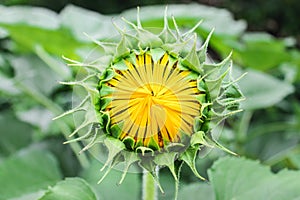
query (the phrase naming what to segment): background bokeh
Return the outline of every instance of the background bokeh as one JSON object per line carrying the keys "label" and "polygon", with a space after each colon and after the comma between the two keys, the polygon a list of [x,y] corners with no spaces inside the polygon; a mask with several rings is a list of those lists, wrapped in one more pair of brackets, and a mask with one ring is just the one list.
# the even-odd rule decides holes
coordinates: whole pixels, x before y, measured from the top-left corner
{"label": "background bokeh", "polygon": [[[76,0],[72,1],[28,0],[0,0],[0,194],[0,200],[17,199],[73,199],[75,195],[80,199],[85,199],[87,194],[92,199],[141,199],[141,174],[128,174],[123,184],[119,186],[115,185],[120,179],[122,172],[113,169],[100,186],[96,183],[105,172],[98,172],[102,165],[88,153],[78,155],[83,143],[62,144],[75,127],[72,115],[54,122],[52,118],[71,108],[73,91],[72,87],[58,84],[58,81],[69,81],[75,79],[79,69],[67,67],[61,55],[83,62],[95,46],[83,33],[84,31],[96,39],[106,39],[116,35],[114,28],[111,24],[112,18],[117,21],[120,15],[135,22],[137,4],[141,6],[152,5],[141,9],[141,18],[145,27],[162,27],[165,4],[169,4],[169,13],[174,14],[180,29],[184,31],[192,27],[201,19],[205,19],[203,24],[195,30],[202,40],[206,38],[211,29],[215,28],[208,51],[210,57],[216,62],[221,61],[233,50],[233,76],[237,77],[246,72],[246,76],[239,80],[239,85],[246,98],[241,104],[242,112],[229,118],[224,124],[219,142],[240,156],[230,158],[227,153],[214,148],[205,156],[196,158],[196,167],[201,175],[208,179],[209,183],[198,180],[187,166],[182,166],[179,199],[196,198],[202,195],[209,200],[250,199],[294,199],[300,197],[300,53],[300,2],[296,0],[243,1],[233,0],[209,0],[189,1],[180,0],[168,1],[148,0],[140,1],[126,0],[99,1]],[[160,179],[166,194],[159,194],[159,199],[174,199],[174,180],[165,167],[160,174]],[[58,196],[68,192],[71,196]]]}

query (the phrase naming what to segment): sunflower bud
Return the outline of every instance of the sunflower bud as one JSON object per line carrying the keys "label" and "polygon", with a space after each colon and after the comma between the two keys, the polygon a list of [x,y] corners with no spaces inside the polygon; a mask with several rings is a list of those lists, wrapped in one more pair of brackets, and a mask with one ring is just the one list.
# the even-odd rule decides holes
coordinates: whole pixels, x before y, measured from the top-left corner
{"label": "sunflower bud", "polygon": [[[109,42],[93,41],[105,51],[96,61],[89,63],[81,63],[68,59],[70,65],[83,66],[87,73],[86,77],[78,81],[72,82],[66,82],[62,84],[77,85],[82,86],[88,94],[79,105],[71,110],[61,115],[62,116],[84,110],[85,119],[70,136],[78,134],[77,138],[67,142],[85,141],[86,145],[83,151],[101,143],[108,148],[108,157],[103,169],[108,166],[108,170],[121,162],[125,163],[124,173],[120,183],[124,178],[130,165],[137,163],[143,168],[153,173],[156,167],[168,166],[176,181],[178,181],[178,174],[174,162],[186,163],[197,176],[202,179],[195,167],[195,159],[198,151],[204,146],[217,147],[229,151],[216,142],[211,135],[211,131],[214,125],[228,116],[238,111],[238,103],[243,97],[231,75],[231,64],[230,55],[218,64],[212,63],[207,60],[207,51],[208,43],[213,31],[208,36],[205,42],[199,47],[199,40],[194,32],[201,22],[197,24],[190,30],[184,33],[180,32],[174,18],[173,23],[175,30],[169,28],[167,12],[164,14],[164,27],[158,35],[142,27],[138,14],[137,25],[124,19],[125,25],[131,27],[130,31],[123,30],[117,26],[116,27],[120,34],[119,42]],[[89,128],[86,134],[80,135],[79,130]]]}

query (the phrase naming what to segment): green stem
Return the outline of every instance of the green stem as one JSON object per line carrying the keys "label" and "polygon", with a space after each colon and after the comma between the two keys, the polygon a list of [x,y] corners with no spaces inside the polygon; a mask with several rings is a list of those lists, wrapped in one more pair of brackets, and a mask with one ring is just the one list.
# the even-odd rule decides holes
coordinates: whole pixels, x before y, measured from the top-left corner
{"label": "green stem", "polygon": [[295,132],[300,129],[296,123],[284,122],[274,122],[276,123],[271,123],[265,124],[262,126],[256,127],[258,128],[252,128],[254,129],[250,131],[249,134],[248,140],[252,140],[260,136],[271,133],[278,132],[291,131],[295,131]]}
{"label": "green stem", "polygon": [[247,111],[247,110],[243,112],[239,125],[237,128],[237,148],[240,153],[244,152],[243,151],[244,144],[247,138],[247,135],[250,123],[253,113],[252,111]]}
{"label": "green stem", "polygon": [[241,121],[240,121],[238,129],[238,141],[243,144],[245,141],[247,137],[247,134],[251,118],[252,118],[252,113],[253,115],[252,111],[244,111],[242,115]]}
{"label": "green stem", "polygon": [[146,170],[144,170],[143,175],[143,190],[142,192],[143,198],[141,199],[146,200],[157,200],[157,186],[155,181],[151,173]]}
{"label": "green stem", "polygon": [[[59,114],[63,113],[63,110],[56,104],[50,100],[44,95],[43,94],[24,85],[16,82],[15,84],[26,94],[48,109],[49,110],[55,115],[59,115]],[[77,143],[70,143],[70,146],[73,151],[78,159],[80,163],[83,168],[87,168],[89,165],[89,161],[86,155],[84,154],[79,155],[78,153],[81,149],[80,145]],[[67,124],[60,121],[56,122],[61,131],[66,139],[71,139],[73,138],[69,138],[70,130],[69,126]]]}

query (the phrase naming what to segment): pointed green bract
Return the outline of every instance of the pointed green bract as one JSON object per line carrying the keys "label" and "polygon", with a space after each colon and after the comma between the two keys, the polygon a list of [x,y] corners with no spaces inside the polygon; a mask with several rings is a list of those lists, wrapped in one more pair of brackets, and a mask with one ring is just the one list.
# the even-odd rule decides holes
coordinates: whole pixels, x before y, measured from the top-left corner
{"label": "pointed green bract", "polygon": [[[120,34],[118,43],[110,43],[93,40],[104,52],[102,57],[91,63],[81,63],[66,58],[71,66],[83,66],[88,73],[87,77],[79,81],[67,82],[63,84],[82,86],[88,94],[81,103],[73,109],[63,114],[59,117],[81,111],[85,111],[85,120],[75,130],[71,135],[75,135],[84,128],[99,125],[99,128],[90,128],[87,134],[80,135],[75,139],[68,142],[83,141],[87,144],[83,151],[99,143],[104,144],[108,150],[108,158],[102,169],[109,167],[100,181],[109,173],[110,169],[123,161],[125,165],[124,172],[119,183],[122,183],[130,166],[135,163],[152,173],[154,177],[158,182],[155,171],[157,167],[168,167],[175,179],[178,189],[180,167],[183,162],[187,164],[198,178],[204,179],[197,171],[195,164],[196,157],[202,146],[217,147],[226,151],[232,153],[220,144],[211,136],[212,126],[232,114],[238,112],[238,105],[243,96],[231,75],[232,64],[229,56],[219,63],[212,63],[208,61],[207,56],[208,43],[213,31],[211,31],[202,46],[198,46],[200,40],[193,31],[200,25],[201,21],[190,30],[182,34],[174,18],[173,19],[175,30],[169,29],[167,10],[166,8],[164,19],[164,27],[158,35],[143,28],[138,15],[137,20],[137,25],[123,18],[124,24],[132,30],[126,31],[114,24]],[[110,86],[123,75],[128,72],[128,79],[132,79],[134,72],[140,76],[145,76],[149,74],[146,67],[142,75],[130,70],[133,66],[143,67],[137,57],[149,54],[154,63],[165,63],[166,66],[157,66],[159,67],[172,68],[177,67],[178,73],[186,74],[182,80],[195,83],[195,98],[199,106],[199,115],[193,118],[192,131],[189,133],[182,131],[178,134],[179,140],[173,143],[170,138],[163,138],[162,133],[155,139],[155,134],[146,143],[144,138],[139,138],[129,135],[124,136],[123,127],[134,129],[121,121],[115,122],[111,120],[110,110],[114,101],[114,87]],[[125,106],[116,115],[127,111]],[[146,56],[142,64],[149,63]],[[119,88],[127,88],[125,82]],[[166,73],[163,68],[160,73]],[[171,69],[170,76],[175,69]],[[166,56],[169,60],[164,60]],[[177,161],[181,165],[176,165]]]}

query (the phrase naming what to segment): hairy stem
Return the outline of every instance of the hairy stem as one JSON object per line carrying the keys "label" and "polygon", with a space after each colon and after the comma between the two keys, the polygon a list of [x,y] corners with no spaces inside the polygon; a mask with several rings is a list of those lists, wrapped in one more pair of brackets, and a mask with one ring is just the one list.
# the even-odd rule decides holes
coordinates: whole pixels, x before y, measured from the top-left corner
{"label": "hairy stem", "polygon": [[146,170],[144,170],[143,175],[143,190],[142,192],[143,198],[141,199],[146,200],[157,200],[157,186],[155,181],[151,173]]}

